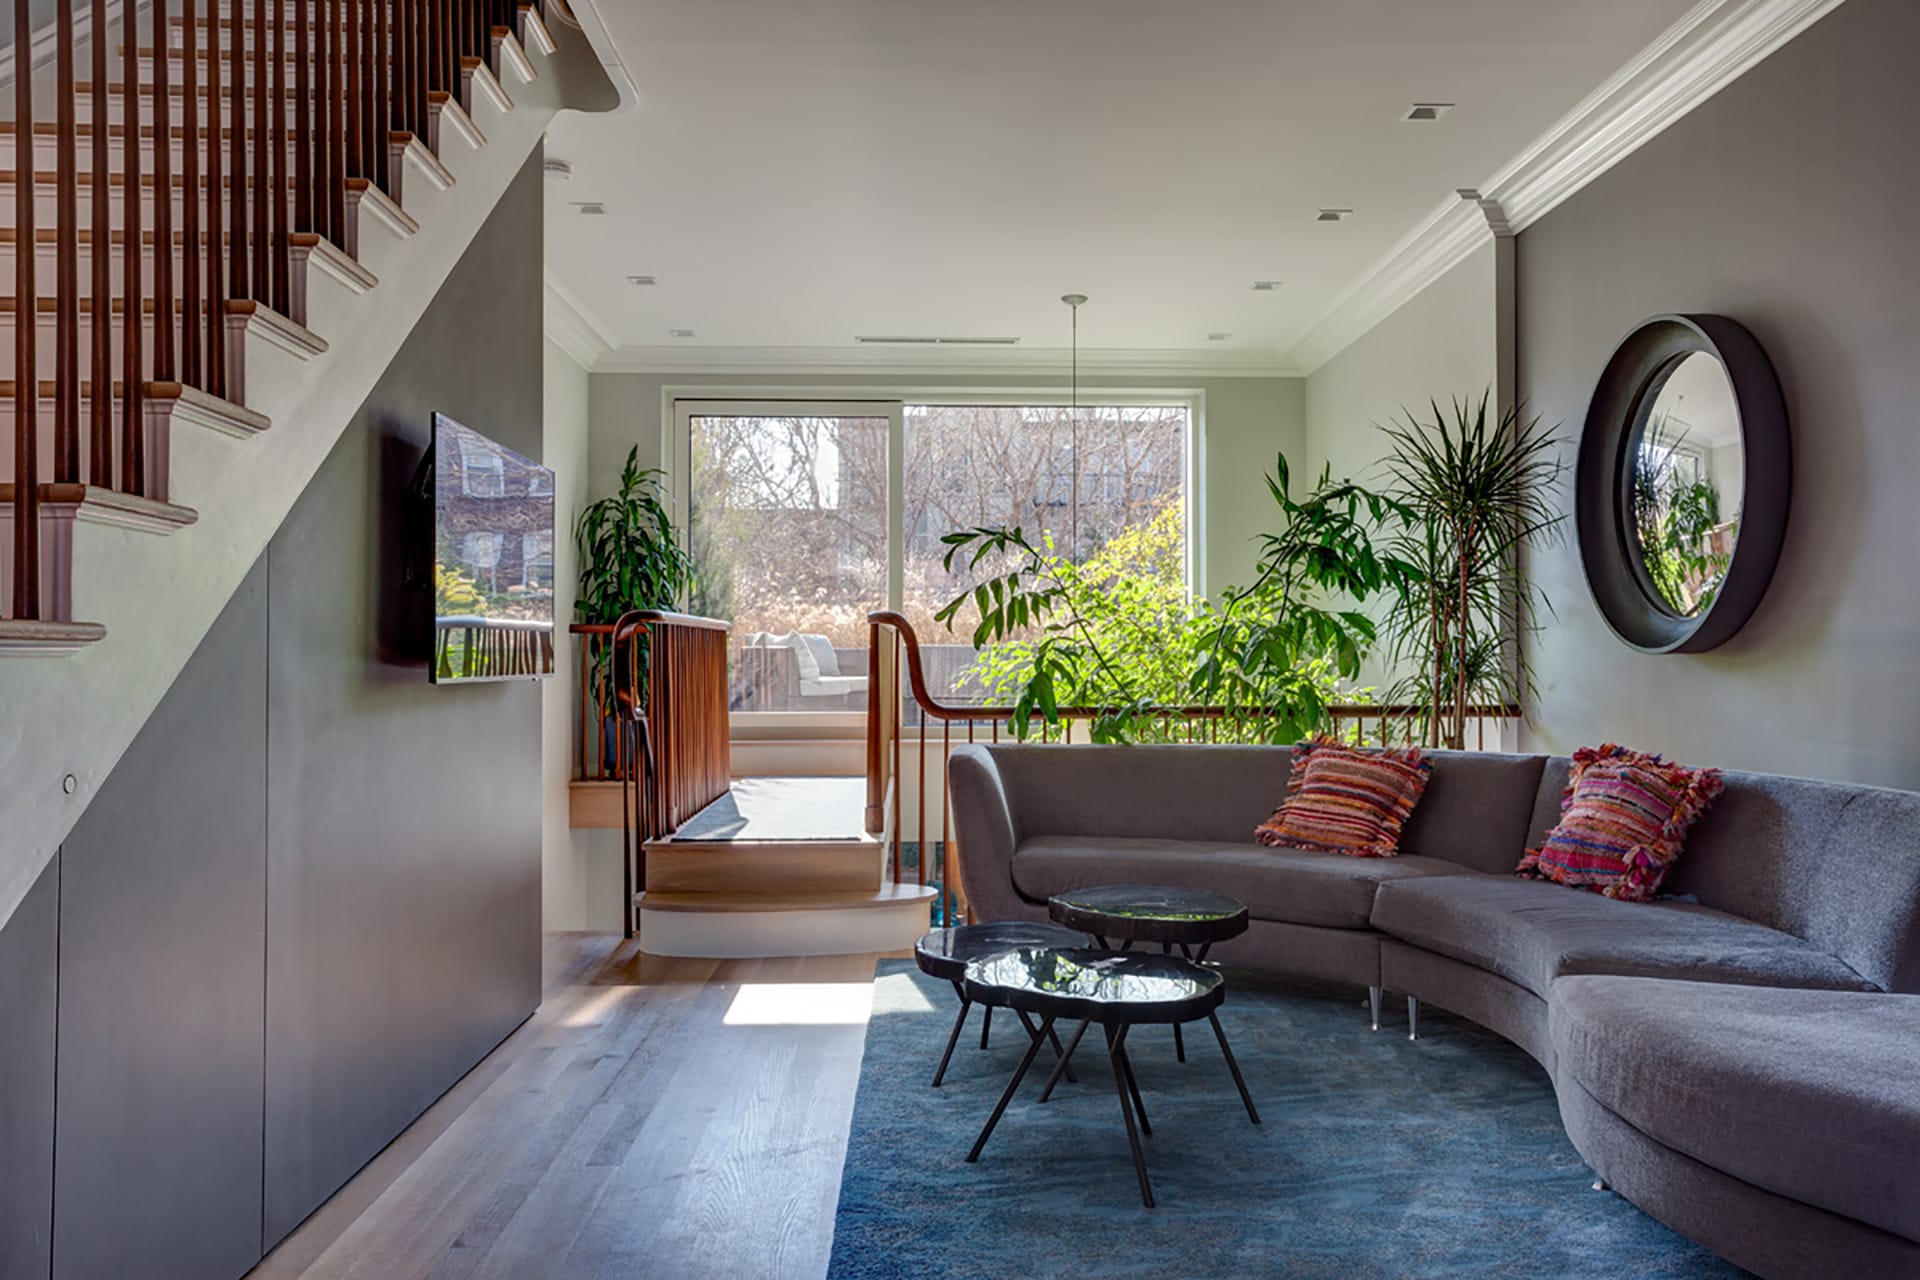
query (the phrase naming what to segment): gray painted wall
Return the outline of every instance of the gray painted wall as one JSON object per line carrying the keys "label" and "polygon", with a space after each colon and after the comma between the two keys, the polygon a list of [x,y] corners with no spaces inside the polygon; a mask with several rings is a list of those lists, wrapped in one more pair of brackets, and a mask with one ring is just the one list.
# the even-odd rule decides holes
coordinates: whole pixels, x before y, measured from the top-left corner
{"label": "gray painted wall", "polygon": [[49,1274],[52,1236],[57,992],[57,954],[60,858],[54,857],[12,917],[0,929],[0,1277],[39,1277]]}
{"label": "gray painted wall", "polygon": [[541,689],[532,683],[431,687],[415,642],[429,634],[431,598],[402,588],[400,495],[428,444],[430,415],[438,409],[532,458],[542,451],[542,270],[543,172],[535,152],[270,546],[268,801],[266,1240],[281,1238],[536,1007],[540,993]]}
{"label": "gray painted wall", "polygon": [[1920,201],[1920,152],[1903,140],[1914,49],[1920,47],[1920,6],[1909,0],[1851,0],[1521,235],[1518,246],[1520,392],[1575,437],[1591,387],[1617,338],[1650,313],[1719,311],[1749,326],[1769,352],[1783,383],[1795,436],[1794,500],[1786,546],[1769,594],[1746,629],[1720,650],[1699,656],[1639,656],[1615,641],[1594,608],[1572,545],[1535,556],[1533,568],[1559,615],[1534,646],[1540,686],[1531,744],[1558,752],[1606,737],[1724,766],[1920,787],[1920,682],[1915,682],[1920,601],[1912,587],[1920,516],[1920,248],[1912,213]]}
{"label": "gray painted wall", "polygon": [[440,408],[535,458],[542,448],[542,266],[542,158],[535,153],[225,611],[0,940],[0,1277],[238,1277],[535,1009],[540,989],[541,690],[531,683],[435,689],[426,680],[431,598],[402,589],[402,495],[427,444],[429,413]]}

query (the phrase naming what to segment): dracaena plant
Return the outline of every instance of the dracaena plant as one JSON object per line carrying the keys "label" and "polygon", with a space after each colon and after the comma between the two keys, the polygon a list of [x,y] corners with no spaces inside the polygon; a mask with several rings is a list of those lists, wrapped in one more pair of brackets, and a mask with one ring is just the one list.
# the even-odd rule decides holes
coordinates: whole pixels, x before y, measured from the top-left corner
{"label": "dracaena plant", "polygon": [[1462,748],[1475,705],[1516,703],[1532,684],[1523,638],[1538,629],[1538,611],[1551,605],[1540,590],[1520,577],[1521,550],[1556,537],[1565,519],[1552,498],[1564,468],[1553,431],[1515,408],[1495,414],[1485,393],[1477,403],[1456,400],[1448,413],[1430,401],[1430,418],[1406,417],[1384,429],[1392,450],[1386,464],[1392,494],[1405,514],[1400,534],[1391,542],[1390,555],[1403,569],[1386,622],[1393,660],[1406,674],[1388,696],[1420,708],[1428,745]]}
{"label": "dracaena plant", "polygon": [[[671,609],[690,592],[695,574],[692,561],[680,538],[664,499],[663,472],[639,467],[636,445],[625,461],[617,493],[585,506],[574,530],[582,567],[575,609],[579,621],[607,624],[633,609]],[[604,697],[606,691],[607,647],[602,645],[595,675]],[[645,671],[646,651],[643,632],[638,670]]]}
{"label": "dracaena plant", "polygon": [[[1280,456],[1266,486],[1276,508],[1278,531],[1263,536],[1252,585],[1227,590],[1218,605],[1183,599],[1177,618],[1140,619],[1126,577],[1096,555],[1080,565],[1060,555],[1046,537],[1035,543],[1019,527],[981,527],[947,534],[945,564],[1000,569],[935,614],[950,629],[969,607],[978,616],[971,637],[976,648],[1012,643],[1021,647],[1011,720],[1017,735],[1026,736],[1034,719],[1058,725],[1062,706],[1088,710],[1095,741],[1136,741],[1153,736],[1178,705],[1218,707],[1222,735],[1265,742],[1292,740],[1321,726],[1337,681],[1357,679],[1362,658],[1377,638],[1373,622],[1355,607],[1330,607],[1325,601],[1343,598],[1356,603],[1397,584],[1399,568],[1375,548],[1374,534],[1399,512],[1393,500],[1323,472],[1312,492],[1295,498],[1285,457]],[[1156,628],[1147,646],[1138,634],[1147,620]]]}

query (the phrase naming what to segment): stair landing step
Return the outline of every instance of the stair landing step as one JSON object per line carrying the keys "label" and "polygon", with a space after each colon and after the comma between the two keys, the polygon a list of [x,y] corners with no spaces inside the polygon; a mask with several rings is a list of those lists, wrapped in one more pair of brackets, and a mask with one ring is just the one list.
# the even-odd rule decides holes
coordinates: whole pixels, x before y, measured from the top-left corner
{"label": "stair landing step", "polygon": [[934,886],[891,884],[872,891],[835,893],[700,893],[648,890],[635,895],[636,905],[647,911],[679,913],[749,913],[842,910],[870,910],[932,903],[938,892]]}

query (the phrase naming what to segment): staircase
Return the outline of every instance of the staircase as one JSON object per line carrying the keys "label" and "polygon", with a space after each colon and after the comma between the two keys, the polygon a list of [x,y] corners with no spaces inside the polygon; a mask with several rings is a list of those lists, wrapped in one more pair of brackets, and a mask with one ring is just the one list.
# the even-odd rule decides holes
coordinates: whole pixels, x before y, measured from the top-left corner
{"label": "staircase", "polygon": [[0,921],[3,925],[291,508],[560,109],[611,110],[619,97],[563,0],[57,0],[54,20],[37,31],[25,1],[12,6],[12,83],[0,86],[12,118],[0,123],[0,414],[0,655],[39,660],[0,664]]}

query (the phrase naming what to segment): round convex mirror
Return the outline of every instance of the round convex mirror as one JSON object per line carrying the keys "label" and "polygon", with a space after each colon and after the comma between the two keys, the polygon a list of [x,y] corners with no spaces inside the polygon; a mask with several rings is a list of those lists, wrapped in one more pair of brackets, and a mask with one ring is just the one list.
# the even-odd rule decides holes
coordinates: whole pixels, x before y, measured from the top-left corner
{"label": "round convex mirror", "polygon": [[1626,644],[1647,653],[1700,652],[1722,644],[1746,622],[1764,594],[1784,540],[1792,459],[1784,403],[1772,366],[1753,335],[1733,320],[1712,315],[1655,316],[1628,334],[1611,356],[1590,401],[1576,468],[1576,522],[1587,581],[1608,624]]}
{"label": "round convex mirror", "polygon": [[1657,381],[1646,415],[1640,419],[1627,447],[1629,548],[1636,557],[1641,584],[1655,605],[1680,618],[1694,618],[1712,605],[1725,579],[1739,534],[1744,478],[1744,455],[1738,405],[1723,363],[1711,352],[1696,351],[1673,362]]}

